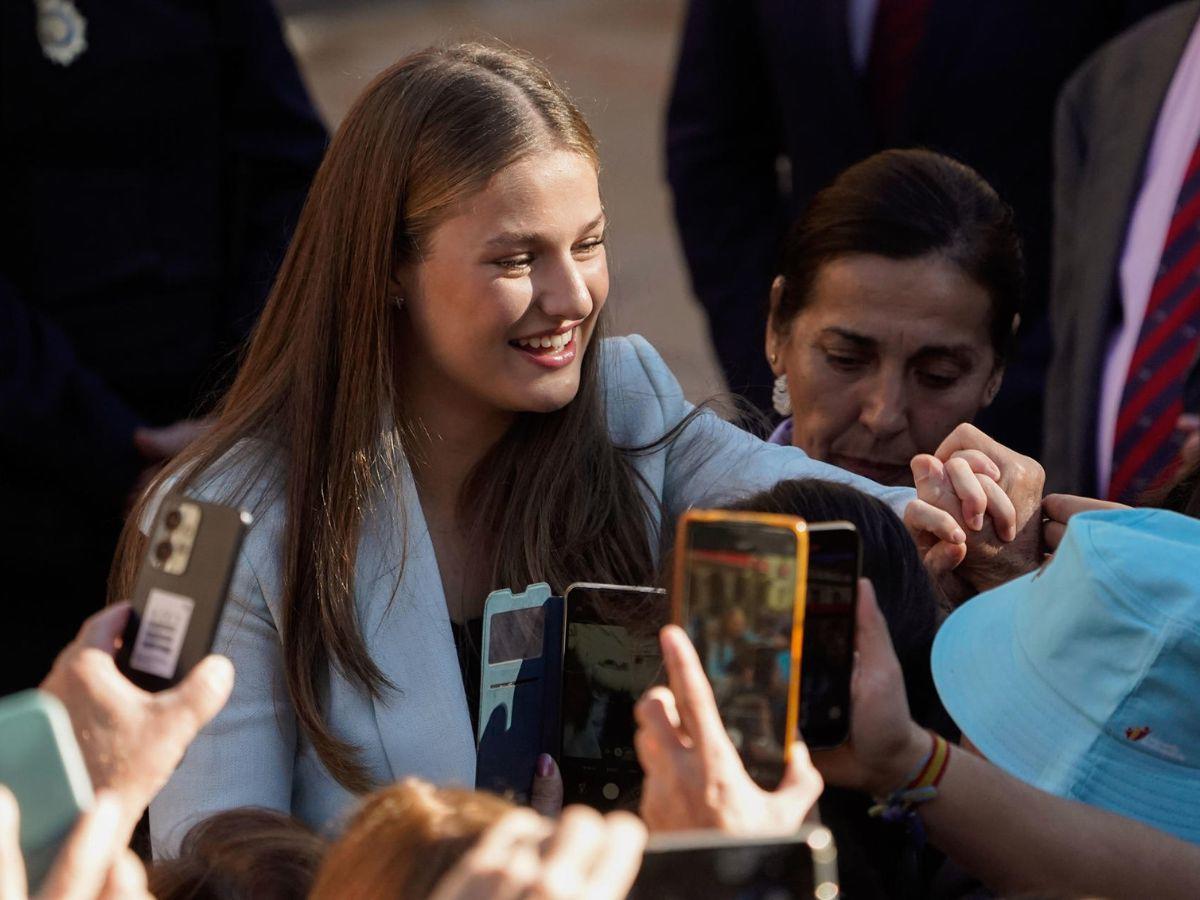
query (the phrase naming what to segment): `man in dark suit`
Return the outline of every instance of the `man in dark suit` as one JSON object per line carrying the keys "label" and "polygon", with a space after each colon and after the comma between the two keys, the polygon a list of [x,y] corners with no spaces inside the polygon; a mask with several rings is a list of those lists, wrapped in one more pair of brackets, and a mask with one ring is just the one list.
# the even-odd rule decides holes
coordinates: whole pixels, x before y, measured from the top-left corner
{"label": "man in dark suit", "polygon": [[848,165],[889,146],[926,146],[960,159],[976,168],[1014,208],[1026,247],[1030,286],[1016,358],[1010,362],[1001,394],[978,423],[1014,448],[1036,455],[1039,450],[1041,393],[1049,346],[1044,319],[1051,207],[1051,136],[1054,98],[1065,77],[1101,42],[1165,0],[721,0],[692,0],[689,6],[667,125],[668,174],[675,200],[675,213],[695,291],[706,310],[716,351],[731,386],[766,407],[772,379],[762,355],[766,302],[780,236],[814,195]]}
{"label": "man in dark suit", "polygon": [[1200,5],[1189,1],[1164,10],[1100,49],[1067,83],[1060,98],[1056,130],[1055,248],[1051,317],[1055,343],[1046,399],[1046,485],[1055,490],[1134,502],[1171,471],[1186,436],[1179,420],[1185,411],[1184,390],[1200,344]]}
{"label": "man in dark suit", "polygon": [[168,0],[89,3],[82,0],[0,3],[0,457],[0,557],[4,562],[0,592],[0,631],[8,639],[0,660],[0,694],[37,681],[85,614],[104,603],[105,580],[126,499],[140,472],[177,449],[198,430],[187,422],[200,415],[231,369],[233,353],[255,320],[326,140],[268,0]]}

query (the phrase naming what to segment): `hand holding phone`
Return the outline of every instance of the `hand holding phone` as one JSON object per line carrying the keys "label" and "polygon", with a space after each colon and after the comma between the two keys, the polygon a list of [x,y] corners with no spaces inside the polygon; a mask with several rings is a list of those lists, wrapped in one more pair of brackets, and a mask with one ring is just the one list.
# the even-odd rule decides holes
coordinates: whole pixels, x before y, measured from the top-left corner
{"label": "hand holding phone", "polygon": [[635,743],[645,774],[640,813],[654,831],[672,831],[712,828],[743,835],[792,833],[800,826],[822,791],[822,782],[801,743],[791,753],[778,788],[769,792],[752,781],[722,722],[710,684],[687,633],[675,625],[663,629],[661,638],[664,660],[669,677],[669,688],[653,687],[639,703],[636,714],[639,725]]}
{"label": "hand holding phone", "polygon": [[229,660],[213,655],[201,661],[178,686],[153,695],[133,684],[117,670],[113,656],[130,614],[128,604],[118,604],[93,615],[83,624],[76,638],[60,653],[40,689],[58,699],[67,710],[95,790],[111,790],[121,799],[123,814],[121,829],[127,839],[148,804],[170,777],[196,733],[222,708],[230,693],[235,676]]}
{"label": "hand holding phone", "polygon": [[808,537],[804,520],[794,516],[715,510],[689,510],[680,519],[677,535],[674,620],[688,632],[709,679],[729,737],[754,780],[769,790],[778,785],[797,731],[800,647],[803,626]]}

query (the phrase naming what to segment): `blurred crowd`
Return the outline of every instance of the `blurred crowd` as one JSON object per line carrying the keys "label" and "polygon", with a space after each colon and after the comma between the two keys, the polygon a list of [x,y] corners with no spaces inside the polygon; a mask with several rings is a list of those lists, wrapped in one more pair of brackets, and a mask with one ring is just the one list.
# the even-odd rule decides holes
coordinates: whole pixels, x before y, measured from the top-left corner
{"label": "blurred crowd", "polygon": [[[0,707],[0,772],[19,744],[4,715],[32,697],[63,714],[90,800],[48,858],[26,849],[42,815],[32,775],[0,786],[0,897],[625,897],[636,883],[648,839],[702,828],[740,839],[793,834],[818,819],[833,833],[843,897],[1200,896],[1200,575],[1200,97],[1200,1],[799,0],[791,5],[689,0],[683,20],[662,148],[682,253],[732,397],[693,405],[647,340],[610,334],[609,283],[603,149],[550,66],[505,45],[452,43],[403,56],[371,81],[332,135],[315,112],[270,0],[14,0],[0,7],[0,489],[5,578]],[[527,807],[474,787],[481,622],[489,592],[539,583],[665,584],[676,518],[694,506],[852,522],[862,540],[848,742],[832,750],[793,745],[778,789],[756,784],[721,720],[730,690],[672,624],[658,635],[668,678],[626,712],[644,779],[637,815],[566,804],[557,761],[539,757]],[[252,512],[209,656],[163,691],[132,684],[118,663],[151,522],[173,496]],[[749,621],[721,623],[731,672]]]}

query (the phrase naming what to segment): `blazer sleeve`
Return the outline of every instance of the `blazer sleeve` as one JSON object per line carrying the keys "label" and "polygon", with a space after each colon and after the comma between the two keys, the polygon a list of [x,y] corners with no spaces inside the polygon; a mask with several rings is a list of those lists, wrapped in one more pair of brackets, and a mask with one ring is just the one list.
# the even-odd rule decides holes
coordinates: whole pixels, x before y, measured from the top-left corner
{"label": "blazer sleeve", "polygon": [[[1074,474],[1079,462],[1072,456],[1068,432],[1071,415],[1076,346],[1073,321],[1080,311],[1076,309],[1077,250],[1074,246],[1079,225],[1078,202],[1087,160],[1086,130],[1080,120],[1079,97],[1088,77],[1089,68],[1085,66],[1061,91],[1057,104],[1054,129],[1054,168],[1052,258],[1052,282],[1048,316],[1054,349],[1046,377],[1043,462],[1047,471],[1047,487],[1069,487],[1078,481]],[[1088,309],[1085,314],[1096,315],[1096,311]]]}
{"label": "blazer sleeve", "polygon": [[213,650],[230,658],[235,668],[235,683],[227,706],[198,734],[169,782],[150,805],[150,825],[153,854],[156,859],[178,856],[181,841],[194,823],[223,810],[251,806],[290,813],[297,729],[283,680],[280,634],[264,596],[262,584],[247,554],[243,551]]}
{"label": "blazer sleeve", "polygon": [[94,372],[79,359],[69,339],[59,328],[24,302],[16,287],[0,274],[0,440],[4,453],[48,473],[74,472],[76,484],[105,501],[119,500],[128,492],[143,464],[134,447],[133,430],[141,423],[137,414]]}
{"label": "blazer sleeve", "polygon": [[228,240],[232,257],[226,301],[225,339],[236,344],[243,340],[256,319],[285,252],[306,194],[324,153],[328,135],[313,105],[294,59],[284,39],[277,16],[269,0],[224,0],[218,5],[217,22],[225,87],[221,102],[226,121],[224,170],[228,173],[230,198]]}
{"label": "blazer sleeve", "polygon": [[695,293],[706,310],[715,347],[732,385],[754,373],[748,361],[759,356],[747,350],[761,346],[766,297],[776,261],[777,245],[787,218],[786,204],[779,187],[776,165],[783,144],[772,103],[773,91],[764,64],[752,5],[741,0],[691,0],[687,11],[666,124],[667,173],[674,200],[674,214]]}
{"label": "blazer sleeve", "polygon": [[685,399],[679,384],[655,349],[639,335],[626,339],[639,362],[648,393],[653,395],[661,406],[662,421],[668,430],[683,423],[681,431],[667,445],[662,500],[668,523],[691,506],[719,505],[770,487],[783,479],[813,478],[847,484],[885,501],[900,517],[916,493],[912,488],[883,486],[855,474],[811,458],[800,448],[771,444],[718,417],[712,410],[696,408]]}

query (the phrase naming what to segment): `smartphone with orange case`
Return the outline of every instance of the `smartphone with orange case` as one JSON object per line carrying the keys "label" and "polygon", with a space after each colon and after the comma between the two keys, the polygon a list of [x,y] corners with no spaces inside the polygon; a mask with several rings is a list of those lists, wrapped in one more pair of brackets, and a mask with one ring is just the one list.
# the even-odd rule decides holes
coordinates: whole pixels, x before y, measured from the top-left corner
{"label": "smartphone with orange case", "polygon": [[725,728],[753,779],[769,790],[779,785],[797,731],[809,537],[805,521],[796,516],[721,510],[689,510],[682,515],[677,526],[673,604],[673,620],[687,631],[695,645],[712,687]]}

